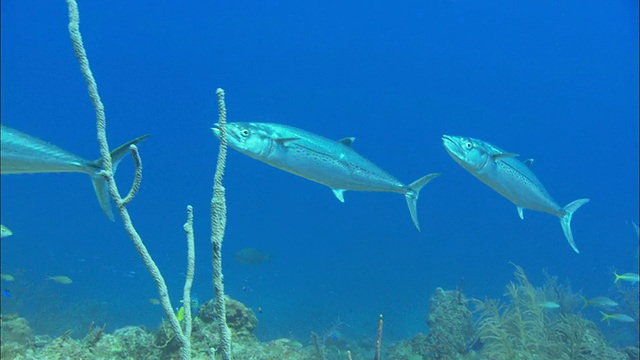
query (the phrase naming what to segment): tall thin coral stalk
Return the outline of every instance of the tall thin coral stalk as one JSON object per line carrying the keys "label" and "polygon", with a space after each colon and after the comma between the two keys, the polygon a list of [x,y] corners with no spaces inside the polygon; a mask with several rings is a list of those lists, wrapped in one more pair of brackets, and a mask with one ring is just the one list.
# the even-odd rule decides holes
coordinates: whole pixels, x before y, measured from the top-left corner
{"label": "tall thin coral stalk", "polygon": [[165,314],[181,345],[180,354],[181,359],[190,359],[190,339],[185,335],[173,310],[169,296],[168,289],[159,269],[153,260],[132,222],[126,206],[132,199],[139,186],[142,177],[141,175],[142,163],[136,148],[132,146],[131,150],[136,164],[136,175],[132,189],[126,199],[122,199],[114,178],[113,166],[106,134],[106,119],[104,106],[99,95],[97,85],[92,73],[83,43],[79,25],[79,12],[76,0],[67,0],[69,16],[69,23],[68,27],[73,47],[83,75],[87,83],[89,95],[96,113],[97,136],[102,158],[102,169],[101,174],[107,182],[110,194],[115,203],[123,221],[125,229],[155,282],[159,294],[160,302]]}
{"label": "tall thin coral stalk", "polygon": [[223,89],[218,88],[216,92],[218,100],[219,114],[219,120],[217,125],[220,132],[220,143],[213,188],[213,196],[211,202],[211,232],[212,254],[213,276],[213,283],[215,295],[215,312],[218,320],[220,335],[220,344],[219,351],[223,360],[231,360],[231,335],[226,320],[226,309],[223,277],[222,270],[222,244],[226,227],[226,208],[225,189],[222,183],[226,162],[227,148],[226,125],[226,108],[224,100],[224,93]]}

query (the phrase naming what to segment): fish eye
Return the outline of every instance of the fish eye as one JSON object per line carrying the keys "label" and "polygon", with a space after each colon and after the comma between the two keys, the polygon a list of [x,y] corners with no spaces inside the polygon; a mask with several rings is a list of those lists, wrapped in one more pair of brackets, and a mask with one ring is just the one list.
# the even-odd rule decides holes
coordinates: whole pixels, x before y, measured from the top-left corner
{"label": "fish eye", "polygon": [[245,137],[249,136],[250,133],[248,129],[242,129],[240,133],[241,133],[241,135]]}
{"label": "fish eye", "polygon": [[465,146],[467,149],[472,149],[473,146],[471,142],[467,142],[466,141]]}

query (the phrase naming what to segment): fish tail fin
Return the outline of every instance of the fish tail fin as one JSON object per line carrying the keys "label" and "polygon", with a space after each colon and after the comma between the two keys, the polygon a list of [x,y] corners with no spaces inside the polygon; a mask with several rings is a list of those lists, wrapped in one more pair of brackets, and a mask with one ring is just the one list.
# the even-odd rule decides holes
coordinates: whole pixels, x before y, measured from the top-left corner
{"label": "fish tail fin", "polygon": [[564,215],[560,219],[561,225],[565,236],[570,245],[576,253],[580,253],[574,241],[571,228],[571,220],[574,212],[589,201],[589,199],[579,199],[570,203],[563,208]]}
{"label": "fish tail fin", "polygon": [[[97,170],[90,174],[93,186],[101,208],[106,216],[112,221],[114,221],[114,215],[111,208],[110,201],[110,196],[107,181],[100,173],[103,167],[102,158],[99,158],[91,163],[92,167]],[[113,173],[115,174],[117,166],[128,152],[130,146],[138,143],[149,137],[151,135],[145,135],[127,142],[111,152],[112,165]]]}
{"label": "fish tail fin", "polygon": [[623,276],[618,275],[617,272],[614,271],[615,281],[614,279],[614,284],[618,282],[622,277]]}
{"label": "fish tail fin", "polygon": [[433,179],[441,175],[440,173],[432,173],[421,178],[415,181],[408,185],[408,190],[405,194],[407,205],[409,209],[412,220],[418,231],[420,231],[420,227],[417,216],[417,202],[419,195],[421,189],[429,182]]}
{"label": "fish tail fin", "polygon": [[589,300],[585,297],[581,295],[582,300],[584,301],[584,305],[582,306],[581,310],[583,310],[589,306],[590,304]]}
{"label": "fish tail fin", "polygon": [[601,321],[605,321],[609,322],[609,320],[611,317],[612,316],[601,311],[600,312],[603,316],[601,320]]}

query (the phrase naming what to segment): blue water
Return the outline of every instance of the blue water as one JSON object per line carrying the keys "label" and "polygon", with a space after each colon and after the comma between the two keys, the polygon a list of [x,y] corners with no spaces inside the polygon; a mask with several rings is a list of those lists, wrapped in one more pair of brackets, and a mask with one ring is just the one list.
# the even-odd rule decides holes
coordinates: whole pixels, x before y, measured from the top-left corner
{"label": "blue water", "polygon": [[[466,296],[501,298],[516,263],[524,267],[534,285],[542,285],[544,268],[589,297],[611,295],[611,266],[622,272],[638,272],[638,241],[631,224],[638,216],[638,1],[558,1],[519,2],[431,1],[303,2],[299,1],[195,2],[184,5],[169,1],[99,2],[80,0],[81,32],[106,110],[110,143],[113,147],[145,133],[153,136],[140,146],[144,165],[143,187],[129,208],[134,222],[167,281],[175,308],[179,306],[185,273],[186,245],[182,228],[187,204],[195,206],[197,266],[193,290],[202,303],[213,296],[210,267],[209,208],[218,142],[209,129],[217,119],[215,88],[225,88],[229,121],[278,122],[302,128],[330,138],[356,137],[355,149],[403,181],[410,182],[433,171],[444,174],[423,188],[418,205],[421,234],[414,229],[401,194],[347,192],[342,205],[328,188],[281,171],[230,150],[226,175],[228,221],[224,247],[224,269],[227,293],[256,310],[260,307],[258,335],[263,341],[285,336],[307,343],[310,331],[322,332],[339,318],[344,324],[340,332],[353,339],[374,335],[379,313],[385,316],[385,338],[396,341],[425,331],[428,300],[436,287],[456,289],[463,277]],[[80,337],[90,322],[107,323],[108,331],[127,325],[158,326],[164,314],[146,301],[158,294],[120,222],[110,223],[100,210],[87,176],[80,174],[2,175],[2,220],[15,234],[2,240],[2,273],[15,274],[17,281],[1,283],[13,296],[3,299],[3,311],[19,311],[41,333],[59,334],[72,327]],[[93,110],[67,32],[67,9],[64,2],[2,1],[1,122],[92,160],[98,157]],[[442,134],[474,136],[535,161],[532,168],[556,200],[563,205],[581,197],[592,199],[573,216],[573,232],[581,254],[575,254],[566,242],[556,217],[526,210],[523,222],[511,203],[467,173],[448,156],[441,143]],[[272,263],[246,268],[230,257],[244,247],[256,247],[272,255]],[[132,161],[125,159],[116,176],[124,193],[132,180]],[[68,275],[75,282],[67,286],[47,281],[46,275]],[[598,321],[596,310],[585,315]]]}

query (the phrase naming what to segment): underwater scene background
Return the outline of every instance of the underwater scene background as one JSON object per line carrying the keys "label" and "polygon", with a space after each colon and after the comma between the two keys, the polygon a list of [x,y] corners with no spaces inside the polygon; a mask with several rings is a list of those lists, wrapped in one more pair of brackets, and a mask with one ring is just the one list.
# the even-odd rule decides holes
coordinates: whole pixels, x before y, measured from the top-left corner
{"label": "underwater scene background", "polygon": [[[379,314],[384,314],[383,348],[388,359],[395,358],[392,346],[430,331],[426,320],[438,287],[472,298],[511,301],[506,287],[511,281],[533,291],[513,276],[519,265],[535,288],[554,281],[576,299],[602,297],[614,299],[633,322],[601,321],[600,309],[576,303],[567,313],[594,322],[612,348],[638,347],[637,282],[614,282],[615,274],[638,272],[638,168],[638,1],[486,2],[448,1],[357,2],[246,1],[234,2],[80,2],[81,28],[87,52],[106,110],[111,147],[147,133],[152,136],[139,146],[144,166],[142,187],[128,211],[167,281],[174,306],[179,306],[186,267],[185,207],[195,207],[196,271],[193,293],[201,305],[211,299],[210,198],[219,142],[210,129],[217,120],[216,87],[225,88],[229,121],[275,122],[301,128],[332,139],[355,136],[354,149],[407,184],[434,171],[443,174],[423,188],[417,207],[422,232],[415,231],[401,194],[347,191],[341,204],[328,188],[271,167],[230,149],[225,177],[228,214],[223,266],[227,294],[253,310],[259,323],[253,332],[262,343],[284,338],[312,347],[312,331],[340,355],[375,342]],[[34,333],[83,339],[91,323],[106,324],[105,333],[130,325],[158,329],[164,317],[161,308],[148,300],[158,297],[154,284],[117,218],[114,224],[102,214],[87,176],[79,174],[2,175],[1,220],[14,234],[2,239],[2,272],[14,278],[2,281],[2,314],[25,318]],[[2,1],[1,46],[1,122],[89,159],[98,159],[94,112],[68,36],[65,2]],[[582,197],[591,200],[572,217],[573,232],[580,254],[572,252],[554,215],[525,210],[525,221],[519,219],[515,206],[455,163],[442,146],[443,134],[468,136],[488,141],[525,159],[534,158],[533,171],[561,206]],[[133,179],[132,160],[125,158],[116,174],[122,191]],[[266,261],[240,261],[233,255],[246,248],[259,248]],[[74,282],[65,285],[47,277],[67,276]],[[464,354],[483,351],[482,344]]]}

